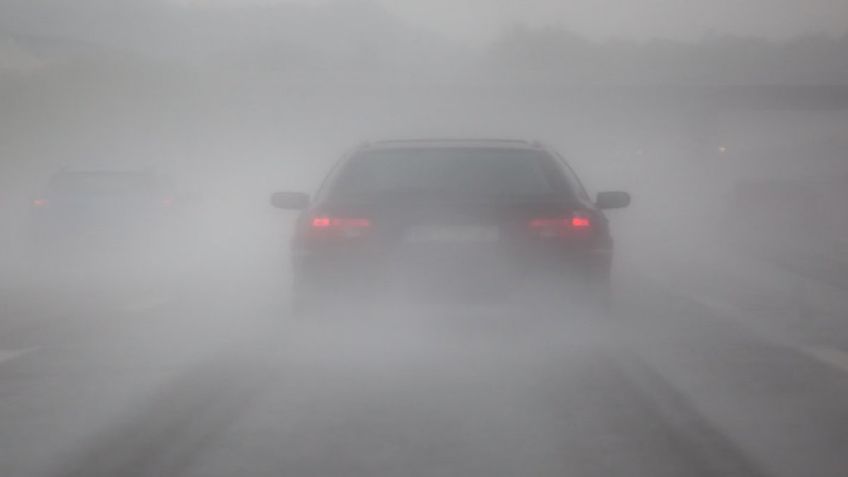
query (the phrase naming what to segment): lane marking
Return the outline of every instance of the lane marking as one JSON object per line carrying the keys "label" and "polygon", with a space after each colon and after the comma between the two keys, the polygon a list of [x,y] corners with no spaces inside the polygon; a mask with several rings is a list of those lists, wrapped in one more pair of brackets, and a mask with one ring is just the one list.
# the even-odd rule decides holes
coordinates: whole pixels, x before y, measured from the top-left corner
{"label": "lane marking", "polygon": [[733,305],[716,301],[709,299],[695,299],[687,297],[692,301],[717,311],[727,313],[733,314],[741,324],[756,332],[758,336],[774,344],[790,348],[799,352],[803,355],[843,372],[848,373],[848,353],[836,348],[825,346],[811,346],[794,343],[784,338],[780,338],[773,332],[768,333],[760,327],[759,329],[751,328],[740,321],[746,319],[744,313]]}
{"label": "lane marking", "polygon": [[38,347],[32,347],[30,348],[21,349],[15,350],[4,350],[0,349],[0,364],[8,362],[21,357],[31,352],[35,351]]}
{"label": "lane marking", "polygon": [[800,348],[801,352],[810,357],[818,361],[826,364],[844,372],[848,373],[848,352],[847,352],[834,348],[822,346],[809,346]]}
{"label": "lane marking", "polygon": [[848,373],[848,353],[836,348],[825,346],[814,346],[799,344],[785,337],[778,336],[774,331],[768,331],[756,326],[745,323],[746,315],[734,305],[707,298],[697,298],[690,295],[684,295],[693,302],[719,312],[733,315],[738,323],[754,332],[761,338],[773,344],[789,348],[817,361],[843,372]]}
{"label": "lane marking", "polygon": [[773,344],[791,349],[807,357],[840,371],[848,373],[848,352],[828,346],[815,346],[800,344],[795,341],[772,330],[768,330],[749,321],[746,313],[735,305],[724,301],[706,297],[695,296],[678,288],[665,286],[653,276],[644,275],[650,280],[662,287],[685,298],[694,303],[722,314],[732,316],[738,324],[754,332],[761,338]]}

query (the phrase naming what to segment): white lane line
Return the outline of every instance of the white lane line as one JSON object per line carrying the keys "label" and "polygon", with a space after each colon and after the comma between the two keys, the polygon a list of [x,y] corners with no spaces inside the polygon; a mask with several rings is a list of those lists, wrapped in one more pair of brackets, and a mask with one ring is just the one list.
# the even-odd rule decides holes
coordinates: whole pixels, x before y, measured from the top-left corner
{"label": "white lane line", "polygon": [[[829,366],[840,371],[848,373],[848,352],[839,349],[826,346],[813,346],[800,344],[771,330],[765,329],[761,326],[755,326],[746,320],[746,315],[741,309],[729,303],[706,297],[695,296],[672,287],[665,287],[671,291],[687,298],[692,302],[720,313],[736,318],[737,323],[756,333],[761,338],[773,344],[792,349],[818,362]],[[656,284],[663,286],[660,281],[653,277],[645,276]]]}
{"label": "white lane line", "polygon": [[820,362],[824,363],[844,372],[848,372],[848,353],[835,348],[820,346],[813,346],[809,347],[803,347],[799,349],[806,355],[815,359]]}
{"label": "white lane line", "polygon": [[[767,332],[760,327],[755,330],[748,326],[752,331],[756,331],[759,337],[767,340],[773,344],[790,348],[799,352],[803,355],[834,368],[840,371],[848,373],[848,353],[839,349],[825,346],[811,346],[794,343],[790,340],[778,336],[772,332]],[[695,298],[688,296],[689,299],[694,302],[720,312],[729,313],[740,319],[739,322],[745,326],[743,321],[745,317],[741,310],[732,305],[709,299]]]}
{"label": "white lane line", "polygon": [[23,356],[27,354],[36,350],[36,347],[32,347],[30,348],[21,349],[15,350],[4,350],[0,349],[0,364],[2,364]]}

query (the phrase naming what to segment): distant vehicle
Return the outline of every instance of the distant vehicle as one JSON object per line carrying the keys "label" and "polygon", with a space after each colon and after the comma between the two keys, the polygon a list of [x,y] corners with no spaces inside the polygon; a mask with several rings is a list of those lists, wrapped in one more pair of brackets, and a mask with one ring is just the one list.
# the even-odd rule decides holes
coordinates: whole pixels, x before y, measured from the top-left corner
{"label": "distant vehicle", "polygon": [[173,188],[166,178],[151,172],[97,171],[63,171],[52,175],[42,193],[32,200],[31,239],[36,252],[73,246],[79,248],[94,248],[125,243],[129,241],[143,242],[165,231],[176,205]]}
{"label": "distant vehicle", "polygon": [[291,244],[293,267],[293,304],[296,311],[310,310],[328,303],[343,306],[356,299],[376,299],[397,293],[403,296],[430,299],[455,298],[487,301],[534,295],[534,290],[549,289],[555,296],[566,295],[598,305],[605,305],[609,292],[613,243],[603,210],[628,206],[631,198],[626,192],[601,192],[593,202],[568,164],[554,151],[536,143],[501,140],[415,140],[378,142],[358,148],[334,166],[314,198],[299,192],[277,192],[270,199],[277,208],[301,211]]}

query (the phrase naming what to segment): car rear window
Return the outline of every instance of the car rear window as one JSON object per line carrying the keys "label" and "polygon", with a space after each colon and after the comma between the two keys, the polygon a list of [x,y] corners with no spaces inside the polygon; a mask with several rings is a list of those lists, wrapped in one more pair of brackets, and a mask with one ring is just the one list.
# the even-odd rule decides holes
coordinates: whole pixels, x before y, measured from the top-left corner
{"label": "car rear window", "polygon": [[551,179],[550,158],[541,152],[520,150],[488,149],[430,149],[369,151],[353,157],[340,171],[329,193],[334,197],[369,196],[397,193],[401,194],[437,196],[486,197],[498,196],[511,197],[551,195],[556,192],[556,186]]}

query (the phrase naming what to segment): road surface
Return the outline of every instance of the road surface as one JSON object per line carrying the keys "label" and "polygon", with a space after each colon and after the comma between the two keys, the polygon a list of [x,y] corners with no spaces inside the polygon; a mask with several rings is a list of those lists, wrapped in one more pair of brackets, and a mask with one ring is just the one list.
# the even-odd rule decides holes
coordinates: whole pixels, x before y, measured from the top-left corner
{"label": "road surface", "polygon": [[614,317],[604,320],[563,310],[428,309],[299,321],[287,315],[274,278],[226,275],[177,289],[133,287],[6,287],[0,304],[0,475],[7,476],[487,476],[846,476],[848,464],[848,341],[840,341],[834,321],[797,327],[792,312],[764,299],[723,303],[706,299],[679,279],[676,287],[631,269],[618,274]]}

